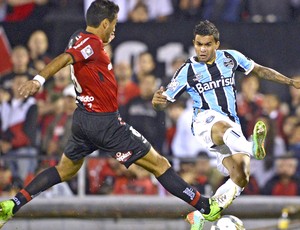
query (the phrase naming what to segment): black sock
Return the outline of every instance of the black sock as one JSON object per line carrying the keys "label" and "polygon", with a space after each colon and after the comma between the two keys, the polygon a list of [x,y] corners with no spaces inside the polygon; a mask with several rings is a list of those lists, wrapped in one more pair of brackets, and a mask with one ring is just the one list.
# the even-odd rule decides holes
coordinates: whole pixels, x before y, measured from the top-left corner
{"label": "black sock", "polygon": [[158,181],[162,184],[165,189],[175,196],[183,200],[194,207],[202,213],[207,214],[211,211],[210,210],[209,199],[203,196],[196,190],[182,179],[172,168],[169,168],[165,173],[158,177],[157,178]]}
{"label": "black sock", "polygon": [[13,211],[14,214],[24,205],[29,202],[33,198],[54,185],[60,183],[61,179],[57,170],[55,167],[50,167],[39,174],[30,182],[28,186],[18,192],[14,198],[12,199],[16,205],[14,206]]}

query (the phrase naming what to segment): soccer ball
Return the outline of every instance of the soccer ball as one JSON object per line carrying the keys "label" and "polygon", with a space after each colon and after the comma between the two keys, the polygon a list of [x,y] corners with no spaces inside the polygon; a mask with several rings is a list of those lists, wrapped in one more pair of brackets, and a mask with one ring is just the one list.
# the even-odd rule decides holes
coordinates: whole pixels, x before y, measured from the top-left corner
{"label": "soccer ball", "polygon": [[214,222],[211,228],[211,230],[245,230],[243,223],[240,219],[235,216],[231,215],[224,215],[218,220]]}

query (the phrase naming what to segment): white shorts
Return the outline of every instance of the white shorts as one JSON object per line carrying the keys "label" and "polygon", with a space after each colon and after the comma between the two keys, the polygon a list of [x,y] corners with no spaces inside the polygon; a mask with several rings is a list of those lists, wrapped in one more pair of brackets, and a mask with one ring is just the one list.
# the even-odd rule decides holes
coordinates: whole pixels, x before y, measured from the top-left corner
{"label": "white shorts", "polygon": [[239,153],[231,150],[225,145],[215,146],[212,140],[211,131],[212,127],[215,123],[220,121],[224,121],[230,124],[235,130],[239,135],[243,136],[242,130],[240,125],[232,121],[227,117],[213,110],[206,110],[206,111],[198,113],[196,117],[193,122],[193,132],[197,139],[203,147],[206,147],[211,152],[216,154],[217,161],[216,164],[218,170],[225,176],[229,176],[228,170],[224,167],[222,163],[223,159],[229,156]]}

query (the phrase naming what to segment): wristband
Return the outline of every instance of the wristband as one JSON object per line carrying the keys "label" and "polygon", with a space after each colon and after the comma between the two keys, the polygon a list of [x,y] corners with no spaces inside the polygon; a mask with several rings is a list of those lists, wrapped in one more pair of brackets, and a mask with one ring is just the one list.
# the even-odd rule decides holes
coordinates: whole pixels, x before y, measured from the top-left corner
{"label": "wristband", "polygon": [[40,75],[37,75],[32,79],[38,81],[39,82],[42,87],[44,83],[45,83],[46,79]]}

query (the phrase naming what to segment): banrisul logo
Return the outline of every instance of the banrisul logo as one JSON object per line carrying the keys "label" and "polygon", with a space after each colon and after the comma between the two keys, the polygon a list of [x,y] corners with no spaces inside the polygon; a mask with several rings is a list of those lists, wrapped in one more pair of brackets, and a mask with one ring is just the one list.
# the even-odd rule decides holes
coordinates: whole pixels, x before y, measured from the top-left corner
{"label": "banrisul logo", "polygon": [[234,82],[234,78],[232,77],[228,78],[223,78],[216,80],[211,81],[202,83],[200,82],[195,85],[196,88],[199,93],[200,94],[206,91],[219,88],[222,87],[230,86],[235,84]]}

